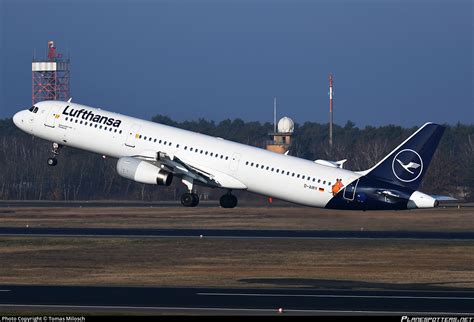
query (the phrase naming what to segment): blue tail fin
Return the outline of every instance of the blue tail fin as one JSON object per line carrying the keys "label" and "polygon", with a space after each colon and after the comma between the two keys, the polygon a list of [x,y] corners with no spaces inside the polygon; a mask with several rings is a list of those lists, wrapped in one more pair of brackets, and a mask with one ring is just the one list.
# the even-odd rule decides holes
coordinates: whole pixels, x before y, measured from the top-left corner
{"label": "blue tail fin", "polygon": [[423,177],[427,170],[431,160],[445,129],[443,126],[432,123],[426,123],[382,160],[373,167],[363,172],[366,176],[385,181],[416,190],[420,184]]}

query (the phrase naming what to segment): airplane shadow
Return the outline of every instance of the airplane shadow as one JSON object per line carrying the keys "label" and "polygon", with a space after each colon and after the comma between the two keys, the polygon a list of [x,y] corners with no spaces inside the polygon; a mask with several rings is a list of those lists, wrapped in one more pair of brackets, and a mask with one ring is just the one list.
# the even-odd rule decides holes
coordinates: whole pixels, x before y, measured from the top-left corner
{"label": "airplane shadow", "polygon": [[[474,291],[474,284],[474,280],[466,281],[450,282],[418,283],[396,283],[374,282],[343,280],[308,279],[288,278],[247,278],[245,279],[240,279],[239,282],[249,284],[259,284],[272,285],[276,287],[295,287],[304,288],[342,290],[398,290],[429,291]],[[456,287],[455,284],[468,284],[473,285],[473,288],[463,287]]]}

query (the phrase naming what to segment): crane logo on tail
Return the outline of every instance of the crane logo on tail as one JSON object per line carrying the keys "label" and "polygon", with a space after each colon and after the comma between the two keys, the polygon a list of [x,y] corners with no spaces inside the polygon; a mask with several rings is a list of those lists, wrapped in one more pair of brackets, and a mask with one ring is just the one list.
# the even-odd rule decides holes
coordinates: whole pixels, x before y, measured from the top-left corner
{"label": "crane logo on tail", "polygon": [[412,174],[414,174],[414,172],[409,169],[411,168],[416,169],[420,167],[421,165],[417,163],[413,162],[408,163],[407,165],[403,164],[403,162],[398,159],[396,159],[403,168],[407,171]]}
{"label": "crane logo on tail", "polygon": [[423,170],[423,162],[420,156],[416,151],[409,149],[404,149],[397,153],[394,158],[392,162],[392,169],[393,173],[397,179],[403,182],[410,182],[414,181],[419,178]]}

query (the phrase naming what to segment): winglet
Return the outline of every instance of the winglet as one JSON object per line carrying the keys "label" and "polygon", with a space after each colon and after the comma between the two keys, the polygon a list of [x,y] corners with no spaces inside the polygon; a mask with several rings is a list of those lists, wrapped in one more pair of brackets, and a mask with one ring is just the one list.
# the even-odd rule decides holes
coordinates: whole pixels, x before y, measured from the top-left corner
{"label": "winglet", "polygon": [[70,97],[67,102],[70,103],[72,101],[72,97]]}

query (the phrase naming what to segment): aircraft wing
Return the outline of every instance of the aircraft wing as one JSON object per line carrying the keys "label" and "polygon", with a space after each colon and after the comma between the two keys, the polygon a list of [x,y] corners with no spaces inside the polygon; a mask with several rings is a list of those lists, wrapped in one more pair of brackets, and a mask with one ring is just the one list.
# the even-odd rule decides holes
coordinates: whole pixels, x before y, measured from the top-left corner
{"label": "aircraft wing", "polygon": [[231,176],[203,165],[197,164],[192,160],[180,158],[174,155],[169,155],[165,153],[152,151],[145,151],[139,155],[133,156],[151,163],[160,168],[172,173],[179,178],[188,177],[205,185],[213,187],[242,190],[247,188],[243,183]]}

